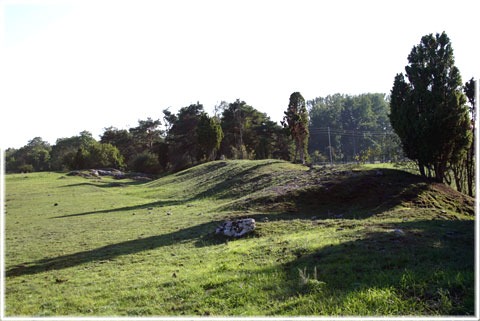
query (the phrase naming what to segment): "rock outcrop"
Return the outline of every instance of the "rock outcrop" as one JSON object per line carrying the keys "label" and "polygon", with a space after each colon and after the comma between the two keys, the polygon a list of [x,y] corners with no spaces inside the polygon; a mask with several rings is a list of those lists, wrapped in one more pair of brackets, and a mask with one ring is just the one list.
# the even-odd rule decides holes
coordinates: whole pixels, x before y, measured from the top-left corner
{"label": "rock outcrop", "polygon": [[220,226],[216,230],[215,234],[222,234],[226,236],[233,237],[239,237],[254,231],[255,227],[255,220],[252,218],[245,218],[247,219],[231,220],[233,221],[227,220]]}

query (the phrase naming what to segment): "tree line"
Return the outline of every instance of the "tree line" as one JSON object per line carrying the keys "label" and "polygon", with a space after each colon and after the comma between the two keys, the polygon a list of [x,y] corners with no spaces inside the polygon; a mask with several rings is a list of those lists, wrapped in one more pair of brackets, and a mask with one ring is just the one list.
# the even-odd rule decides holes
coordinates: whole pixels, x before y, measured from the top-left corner
{"label": "tree line", "polygon": [[[354,128],[359,130],[385,128],[388,109],[388,104],[384,94],[367,94],[356,96],[336,95],[316,98],[306,102],[299,92],[294,92],[291,96],[281,124],[272,121],[268,115],[259,111],[240,99],[230,103],[222,102],[215,106],[213,116],[206,114],[203,104],[197,103],[181,108],[176,114],[167,109],[163,109],[163,118],[139,120],[137,126],[126,129],[121,129],[111,126],[105,128],[98,141],[87,131],[82,131],[76,136],[58,139],[53,146],[39,137],[35,137],[24,146],[18,149],[10,148],[6,150],[6,172],[59,171],[92,168],[106,168],[110,167],[153,174],[181,170],[203,162],[219,159],[280,159],[305,163],[327,161],[328,147],[324,136],[318,130],[317,126],[330,126],[332,130],[332,141],[331,148],[337,161],[344,159],[349,160],[356,155],[360,155],[372,146],[357,138],[355,154],[349,154],[350,142],[333,130]],[[360,115],[380,115],[367,120]],[[370,142],[375,143],[375,139],[371,137]]]}
{"label": "tree line", "polygon": [[422,175],[450,184],[454,182],[458,190],[473,195],[474,176],[475,84],[473,78],[463,85],[459,70],[454,65],[453,51],[448,35],[442,34],[422,36],[421,43],[413,48],[408,58],[409,63],[405,68],[406,74],[397,74],[390,94],[370,93],[358,95],[335,94],[306,101],[299,92],[292,93],[282,120],[279,125],[263,113],[239,99],[233,102],[222,102],[214,107],[214,113],[211,117],[198,102],[182,108],[176,114],[164,108],[162,118],[139,120],[136,127],[121,129],[112,126],[106,127],[98,142],[87,130],[76,136],[58,139],[52,147],[37,136],[20,149],[6,149],[6,172],[20,172],[114,167],[126,170],[155,174],[178,171],[201,163],[218,159],[280,159],[303,163],[370,161],[396,161],[407,157],[416,162]]}

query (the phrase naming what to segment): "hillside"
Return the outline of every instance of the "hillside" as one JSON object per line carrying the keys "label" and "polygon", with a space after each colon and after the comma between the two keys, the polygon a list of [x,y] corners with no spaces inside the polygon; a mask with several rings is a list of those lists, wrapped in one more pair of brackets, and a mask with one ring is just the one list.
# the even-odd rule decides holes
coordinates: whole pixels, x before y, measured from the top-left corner
{"label": "hillside", "polygon": [[[473,315],[474,308],[474,200],[447,187],[395,169],[377,169],[363,166],[305,167],[275,160],[256,161],[218,161],[205,164],[149,182],[141,182],[128,179],[87,179],[54,172],[6,175],[6,225],[5,230],[6,316],[183,315],[238,316],[261,315]],[[254,233],[241,239],[230,239],[214,235],[214,231],[226,218],[255,218],[257,227]]]}

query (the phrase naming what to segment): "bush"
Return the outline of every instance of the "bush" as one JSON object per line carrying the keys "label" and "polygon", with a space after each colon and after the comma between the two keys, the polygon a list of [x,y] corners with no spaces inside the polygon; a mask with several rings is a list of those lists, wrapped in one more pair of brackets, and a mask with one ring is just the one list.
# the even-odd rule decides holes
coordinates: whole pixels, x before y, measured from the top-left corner
{"label": "bush", "polygon": [[132,164],[133,169],[138,172],[153,174],[158,174],[160,171],[161,167],[159,163],[157,155],[147,151],[146,151],[134,157]]}
{"label": "bush", "polygon": [[34,171],[34,169],[32,165],[30,164],[24,164],[18,167],[18,172],[25,173],[30,173]]}
{"label": "bush", "polygon": [[110,144],[104,144],[96,143],[89,148],[89,152],[88,163],[90,167],[99,168],[103,168],[112,167],[124,170],[125,166],[123,161],[123,157],[120,153],[117,147]]}

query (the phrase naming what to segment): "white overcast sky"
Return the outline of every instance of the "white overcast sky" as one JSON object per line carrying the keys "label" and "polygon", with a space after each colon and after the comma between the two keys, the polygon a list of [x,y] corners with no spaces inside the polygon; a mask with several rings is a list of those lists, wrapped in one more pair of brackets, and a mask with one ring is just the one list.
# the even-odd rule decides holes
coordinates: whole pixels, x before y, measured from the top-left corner
{"label": "white overcast sky", "polygon": [[278,121],[282,118],[291,92],[300,91],[306,100],[335,93],[356,94],[371,92],[389,93],[396,73],[404,72],[408,54],[424,35],[446,31],[453,45],[456,62],[464,82],[479,75],[479,23],[480,1],[405,0],[399,1],[330,1],[206,0],[144,1],[31,1],[1,1],[0,102],[1,117],[0,132],[0,148],[21,147],[37,135],[54,145],[57,138],[76,135],[83,130],[91,131],[97,139],[105,127],[127,128],[136,125],[139,119],[162,118],[162,110],[168,107],[173,111],[199,101],[211,115],[214,105],[223,100],[231,102],[239,98]]}

